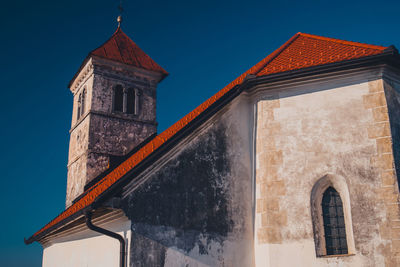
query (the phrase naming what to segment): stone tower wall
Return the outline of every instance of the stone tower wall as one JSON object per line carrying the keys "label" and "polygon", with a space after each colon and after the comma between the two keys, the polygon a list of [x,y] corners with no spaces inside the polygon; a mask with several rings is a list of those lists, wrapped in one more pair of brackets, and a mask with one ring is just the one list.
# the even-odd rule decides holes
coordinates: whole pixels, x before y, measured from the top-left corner
{"label": "stone tower wall", "polygon": [[[74,95],[74,102],[69,154],[66,206],[70,205],[75,198],[84,191],[84,186],[89,182],[107,169],[110,165],[110,156],[123,156],[147,138],[157,132],[156,111],[156,88],[161,75],[131,67],[118,63],[101,59],[92,58],[80,72],[86,75],[79,74],[71,88]],[[117,84],[127,89],[132,88],[138,90],[139,105],[138,114],[129,114],[113,111],[113,90]],[[85,106],[85,113],[77,120],[77,105],[79,94],[86,87],[87,95]]]}

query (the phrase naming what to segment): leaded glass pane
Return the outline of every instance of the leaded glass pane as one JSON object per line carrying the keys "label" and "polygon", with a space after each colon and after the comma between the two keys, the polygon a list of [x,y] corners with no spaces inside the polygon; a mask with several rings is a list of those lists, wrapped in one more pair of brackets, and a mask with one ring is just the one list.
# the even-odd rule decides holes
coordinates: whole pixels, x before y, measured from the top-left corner
{"label": "leaded glass pane", "polygon": [[326,249],[327,255],[348,254],[346,235],[342,201],[337,191],[333,188],[329,187],[324,193],[322,201],[322,207],[324,227],[325,235]]}

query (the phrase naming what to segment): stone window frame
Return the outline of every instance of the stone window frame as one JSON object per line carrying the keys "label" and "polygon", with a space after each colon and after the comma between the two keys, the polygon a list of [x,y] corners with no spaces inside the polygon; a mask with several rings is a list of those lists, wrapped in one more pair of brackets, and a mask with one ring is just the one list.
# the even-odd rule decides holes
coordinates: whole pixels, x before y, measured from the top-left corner
{"label": "stone window frame", "polygon": [[[117,113],[122,113],[128,115],[135,115],[135,116],[139,115],[140,109],[139,107],[140,103],[140,99],[141,91],[138,89],[134,87],[128,87],[128,88],[122,84],[117,84],[113,86],[112,101],[112,112]],[[116,101],[116,97],[115,93],[117,86],[121,86],[123,91],[122,104],[122,111],[116,110],[115,111]],[[134,98],[133,103],[134,107],[132,113],[128,112],[128,96],[132,91]]]}
{"label": "stone window frame", "polygon": [[[310,203],[311,201],[311,213],[314,236],[314,240],[317,257],[326,257],[345,256],[354,255],[356,251],[355,247],[353,231],[349,190],[345,178],[339,175],[333,174],[326,174],[315,183],[312,189]],[[324,228],[322,212],[322,197],[328,187],[333,187],[339,194],[342,201],[345,224],[348,254],[331,255],[327,255],[326,248]]]}

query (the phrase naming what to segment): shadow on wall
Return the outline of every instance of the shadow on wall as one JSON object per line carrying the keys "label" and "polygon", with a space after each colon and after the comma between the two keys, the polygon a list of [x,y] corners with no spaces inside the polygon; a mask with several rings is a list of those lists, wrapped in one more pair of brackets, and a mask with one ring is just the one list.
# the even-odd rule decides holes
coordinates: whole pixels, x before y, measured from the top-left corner
{"label": "shadow on wall", "polygon": [[[226,132],[226,127],[222,124],[211,126],[206,132],[186,146],[177,157],[171,159],[168,163],[155,173],[137,190],[129,195],[123,202],[123,208],[132,223],[131,263],[140,263],[139,266],[163,266],[167,248],[179,249],[187,254],[195,248],[200,255],[215,254],[211,250],[217,250],[216,254],[222,254],[222,246],[228,235],[234,227],[234,223],[230,209],[230,176],[231,161],[229,157]],[[214,246],[218,243],[219,249]]]}

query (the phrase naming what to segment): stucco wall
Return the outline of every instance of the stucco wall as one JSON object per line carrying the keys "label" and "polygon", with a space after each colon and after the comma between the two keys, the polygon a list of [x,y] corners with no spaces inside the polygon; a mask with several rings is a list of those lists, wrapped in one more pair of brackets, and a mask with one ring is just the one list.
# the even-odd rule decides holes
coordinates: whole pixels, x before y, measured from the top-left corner
{"label": "stucco wall", "polygon": [[[43,253],[43,267],[119,267],[120,245],[119,241],[110,237],[104,235],[100,235],[88,229],[84,228],[85,229],[65,237],[54,238],[52,241],[53,245],[45,245]],[[130,228],[130,221],[125,217],[120,217],[120,219],[107,223],[98,225],[99,226],[118,233],[125,238],[127,245],[127,250],[129,250],[130,239],[131,235]]]}
{"label": "stucco wall", "polygon": [[[390,256],[392,240],[385,229],[389,212],[383,192],[385,175],[389,173],[394,174],[390,142],[381,142],[390,137],[390,132],[382,80],[355,82],[350,79],[344,81],[338,80],[272,90],[260,94],[257,105],[256,184],[257,206],[256,223],[256,266],[386,266],[396,266]],[[316,256],[316,247],[314,242],[310,203],[311,193],[314,184],[327,174],[333,174],[344,178],[350,193],[351,216],[355,248],[354,255],[327,258]],[[390,187],[392,191],[398,195],[396,187]],[[346,223],[350,223],[348,217]]]}
{"label": "stucco wall", "polygon": [[123,206],[126,214],[132,221],[131,266],[251,266],[253,258],[252,247],[253,242],[251,164],[251,113],[247,101],[244,97],[236,100],[218,114],[204,126],[177,146],[171,153],[162,159],[165,163],[160,169],[153,171],[149,174],[145,183],[125,197]]}

